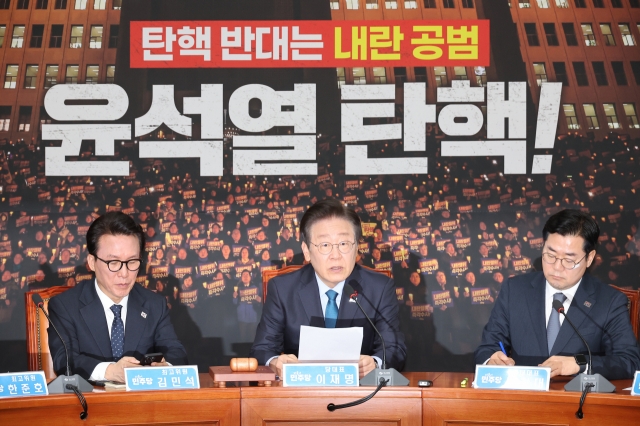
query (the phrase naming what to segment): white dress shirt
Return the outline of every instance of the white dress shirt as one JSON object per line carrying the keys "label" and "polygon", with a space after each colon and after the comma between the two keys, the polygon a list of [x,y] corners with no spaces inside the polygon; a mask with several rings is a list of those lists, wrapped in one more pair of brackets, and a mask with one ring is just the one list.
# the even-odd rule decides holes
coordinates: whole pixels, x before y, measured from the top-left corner
{"label": "white dress shirt", "polygon": [[[552,287],[548,281],[546,281],[545,296],[545,313],[546,319],[545,326],[547,326],[553,308],[552,306],[554,295],[559,292],[563,293],[567,297],[563,304],[565,314],[568,314],[568,310],[580,284],[581,280],[576,284],[568,289],[562,290],[558,290]],[[562,325],[564,320],[564,315],[559,314],[560,325]]]}

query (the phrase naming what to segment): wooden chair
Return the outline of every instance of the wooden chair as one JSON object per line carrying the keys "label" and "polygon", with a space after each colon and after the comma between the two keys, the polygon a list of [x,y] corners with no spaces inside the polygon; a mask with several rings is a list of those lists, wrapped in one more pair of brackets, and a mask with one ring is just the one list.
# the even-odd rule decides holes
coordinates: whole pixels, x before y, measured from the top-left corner
{"label": "wooden chair", "polygon": [[627,296],[628,300],[628,306],[631,322],[632,328],[637,340],[639,338],[640,326],[640,290],[635,290],[622,288],[612,285],[611,287],[621,292]]}
{"label": "wooden chair", "polygon": [[[290,265],[278,270],[265,270],[262,276],[263,302],[264,304],[266,300],[267,290],[267,285],[270,279],[274,278],[274,277],[290,273],[302,268],[303,265]],[[376,270],[372,268],[365,266],[361,265],[363,268],[386,275],[392,279],[392,275],[391,271],[385,270]]]}
{"label": "wooden chair", "polygon": [[58,286],[39,291],[30,291],[25,294],[26,312],[26,336],[28,356],[28,367],[30,371],[44,371],[47,382],[51,381],[57,376],[54,370],[53,365],[52,358],[49,350],[47,329],[49,324],[47,318],[37,306],[32,302],[32,295],[37,292],[42,298],[44,302],[44,308],[47,309],[50,298],[71,288],[64,286]]}

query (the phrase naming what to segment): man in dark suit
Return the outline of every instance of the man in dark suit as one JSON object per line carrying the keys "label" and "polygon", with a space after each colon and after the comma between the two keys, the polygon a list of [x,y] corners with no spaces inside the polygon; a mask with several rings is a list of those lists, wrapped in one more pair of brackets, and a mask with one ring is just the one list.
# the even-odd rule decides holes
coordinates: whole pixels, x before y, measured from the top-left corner
{"label": "man in dark suit", "polygon": [[[640,348],[631,328],[626,296],[589,275],[584,274],[595,258],[599,232],[598,224],[587,214],[576,210],[564,210],[550,217],[543,229],[544,245],[542,251],[543,273],[535,272],[511,278],[503,284],[487,325],[484,329],[481,345],[475,350],[475,360],[477,364],[512,365],[539,365],[551,368],[551,376],[577,374],[586,370],[582,355],[587,354],[587,348],[569,324],[564,324],[564,317],[552,309],[553,299],[563,303],[567,316],[579,330],[589,345],[593,356],[592,371],[612,380],[633,377],[635,371],[640,369]],[[505,345],[508,355],[503,354],[499,347],[499,341]]]}
{"label": "man in dark suit", "polygon": [[296,362],[299,346],[300,326],[304,325],[329,328],[363,326],[363,339],[359,364],[359,373],[361,378],[382,363],[382,344],[375,332],[355,303],[348,303],[350,293],[343,292],[346,283],[359,292],[358,300],[385,339],[387,366],[399,369],[403,367],[406,355],[404,337],[399,328],[399,310],[393,281],[385,276],[365,269],[355,264],[357,245],[361,235],[360,219],[355,212],[332,198],[318,202],[310,207],[301,220],[302,250],[306,260],[312,263],[297,271],[274,278],[269,283],[265,304],[250,356],[257,358],[260,364],[269,366],[280,375],[283,363]]}
{"label": "man in dark suit", "polygon": [[[151,365],[183,365],[187,362],[184,348],[177,338],[169,317],[169,310],[164,297],[135,284],[137,273],[141,265],[140,255],[143,251],[144,237],[142,229],[128,216],[119,212],[112,212],[99,217],[91,226],[87,234],[88,266],[96,274],[96,279],[84,281],[73,288],[49,300],[49,313],[68,346],[72,371],[87,379],[124,382],[124,368],[138,366],[144,354],[159,352],[164,353],[164,360]],[[53,329],[48,328],[49,345],[56,373],[62,374],[66,367],[66,358],[63,344]]]}

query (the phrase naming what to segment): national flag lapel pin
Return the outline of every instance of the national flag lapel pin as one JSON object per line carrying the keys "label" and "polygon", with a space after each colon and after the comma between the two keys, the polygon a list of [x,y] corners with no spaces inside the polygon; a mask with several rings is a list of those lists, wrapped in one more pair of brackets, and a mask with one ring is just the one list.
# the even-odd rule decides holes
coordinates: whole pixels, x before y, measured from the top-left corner
{"label": "national flag lapel pin", "polygon": [[590,303],[592,302],[586,301],[585,300],[584,305],[585,307],[590,308],[592,304]]}
{"label": "national flag lapel pin", "polygon": [[145,312],[141,312],[141,316],[146,319],[147,318],[147,314]]}

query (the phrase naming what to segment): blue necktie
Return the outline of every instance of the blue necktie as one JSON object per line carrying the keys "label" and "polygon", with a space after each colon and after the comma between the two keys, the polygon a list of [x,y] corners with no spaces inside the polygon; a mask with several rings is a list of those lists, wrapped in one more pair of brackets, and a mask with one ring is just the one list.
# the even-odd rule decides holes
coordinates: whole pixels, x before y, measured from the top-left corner
{"label": "blue necktie", "polygon": [[[554,309],[552,309],[547,328],[548,350],[550,354],[554,344],[560,329],[559,313]],[[554,300],[559,300],[562,304],[566,299],[566,297],[563,293],[559,292],[553,295]]]}
{"label": "blue necktie", "polygon": [[335,328],[338,316],[338,309],[337,305],[336,300],[338,293],[333,290],[328,290],[326,293],[329,299],[328,303],[326,307],[325,318],[325,328]]}
{"label": "blue necktie", "polygon": [[109,308],[113,311],[114,315],[111,332],[111,340],[112,354],[116,362],[123,356],[124,342],[124,324],[122,320],[121,315],[122,305],[113,305]]}

